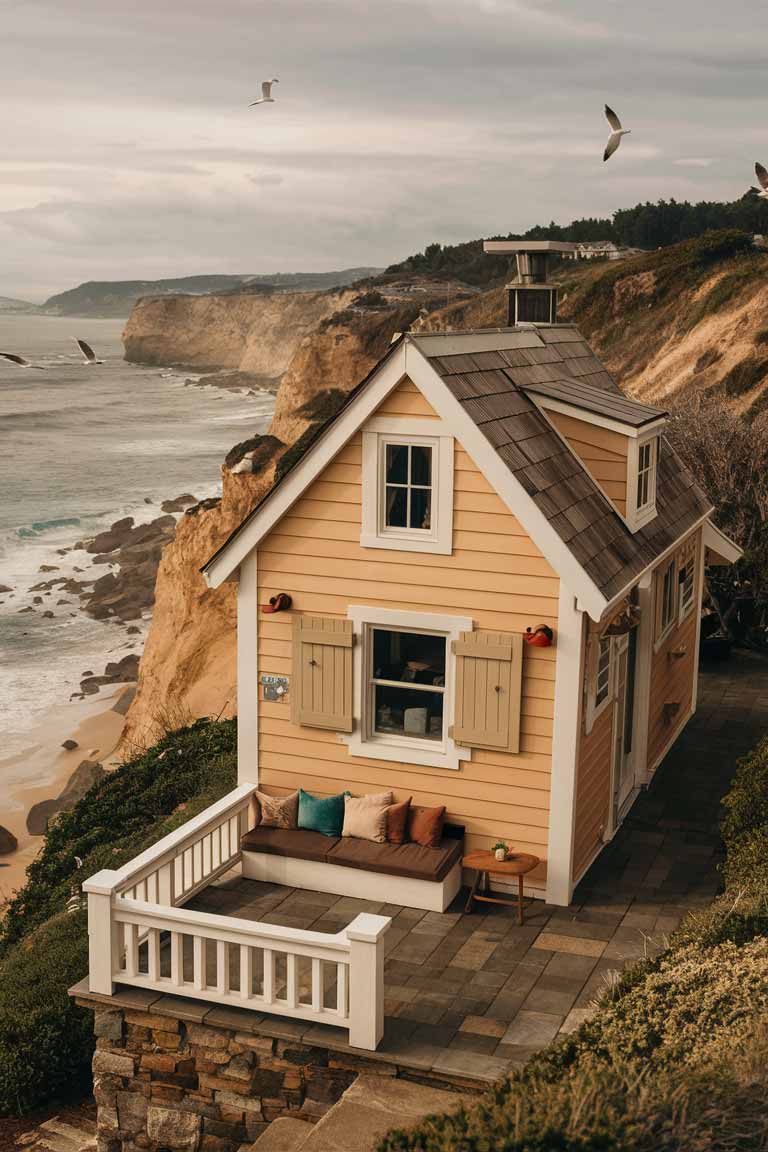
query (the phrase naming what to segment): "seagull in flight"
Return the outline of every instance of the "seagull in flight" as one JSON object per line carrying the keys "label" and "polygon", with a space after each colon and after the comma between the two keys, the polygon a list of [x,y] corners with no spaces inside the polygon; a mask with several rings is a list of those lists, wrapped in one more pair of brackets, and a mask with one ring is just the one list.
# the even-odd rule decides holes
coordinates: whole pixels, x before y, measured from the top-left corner
{"label": "seagull in flight", "polygon": [[0,352],[0,356],[10,362],[22,368],[41,370],[45,370],[44,366],[33,364],[20,355],[7,352]]}
{"label": "seagull in flight", "polygon": [[613,110],[606,103],[605,108],[605,114],[612,131],[605,149],[603,159],[605,163],[618,148],[621,141],[622,136],[630,133],[632,131],[623,129],[619,118]]}
{"label": "seagull in flight", "polygon": [[78,338],[74,338],[79,347],[84,359],[84,364],[88,366],[105,363],[102,359],[98,359],[92,347],[85,341]]}
{"label": "seagull in flight", "polygon": [[273,84],[279,82],[279,78],[273,78],[270,80],[266,80],[262,82],[262,97],[248,106],[252,107],[265,102],[275,102],[274,97],[272,97],[271,92]]}
{"label": "seagull in flight", "polygon": [[758,161],[755,165],[755,172],[761,188],[756,190],[761,198],[768,199],[768,170],[761,164]]}

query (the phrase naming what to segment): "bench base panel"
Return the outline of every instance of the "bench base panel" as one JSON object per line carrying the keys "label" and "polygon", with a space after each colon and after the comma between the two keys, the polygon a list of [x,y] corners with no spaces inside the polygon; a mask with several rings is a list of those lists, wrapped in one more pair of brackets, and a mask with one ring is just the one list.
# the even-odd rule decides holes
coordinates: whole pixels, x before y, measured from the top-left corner
{"label": "bench base panel", "polygon": [[242,873],[246,878],[263,882],[393,904],[430,911],[444,912],[461,889],[461,867],[459,861],[442,881],[430,881],[396,876],[326,863],[250,851],[242,851]]}

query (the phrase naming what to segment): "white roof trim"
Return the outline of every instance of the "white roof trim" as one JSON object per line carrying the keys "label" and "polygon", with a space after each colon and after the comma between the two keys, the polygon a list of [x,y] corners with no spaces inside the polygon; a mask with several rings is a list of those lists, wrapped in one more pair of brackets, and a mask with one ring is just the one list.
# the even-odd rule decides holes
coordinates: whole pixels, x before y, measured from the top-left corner
{"label": "white roof trim", "polygon": [[521,388],[539,408],[557,412],[618,433],[632,439],[656,434],[664,427],[667,417],[660,416],[638,427],[595,413],[588,409],[553,398],[536,391],[536,384]]}
{"label": "white roof trim", "polygon": [[307,487],[345,445],[349,439],[397,386],[405,375],[405,343],[393,351],[357,397],[324,432],[282,482],[266,499],[260,508],[202,569],[209,587],[217,588],[234,573],[244,559],[301,496]]}
{"label": "white roof trim", "polygon": [[737,562],[743,554],[743,549],[728,537],[713,523],[709,520],[705,525],[703,533],[703,545],[722,558],[729,564]]}

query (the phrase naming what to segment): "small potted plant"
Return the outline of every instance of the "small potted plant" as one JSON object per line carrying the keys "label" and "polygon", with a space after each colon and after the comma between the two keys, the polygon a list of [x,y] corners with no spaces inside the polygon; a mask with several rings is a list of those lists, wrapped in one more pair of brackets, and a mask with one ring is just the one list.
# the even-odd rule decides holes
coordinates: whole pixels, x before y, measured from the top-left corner
{"label": "small potted plant", "polygon": [[508,846],[504,841],[499,841],[493,846],[492,850],[494,853],[496,860],[500,861],[504,861],[507,857],[509,850]]}

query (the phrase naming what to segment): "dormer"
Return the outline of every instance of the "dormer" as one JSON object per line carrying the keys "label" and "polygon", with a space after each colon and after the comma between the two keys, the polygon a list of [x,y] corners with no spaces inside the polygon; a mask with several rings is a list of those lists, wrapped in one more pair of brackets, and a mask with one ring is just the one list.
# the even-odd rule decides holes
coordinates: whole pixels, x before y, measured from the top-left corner
{"label": "dormer", "polygon": [[660,409],[630,399],[611,389],[590,384],[580,378],[528,385],[525,390],[551,422],[634,533],[650,522],[656,516],[656,495],[659,454],[659,436],[666,422],[666,413]]}

